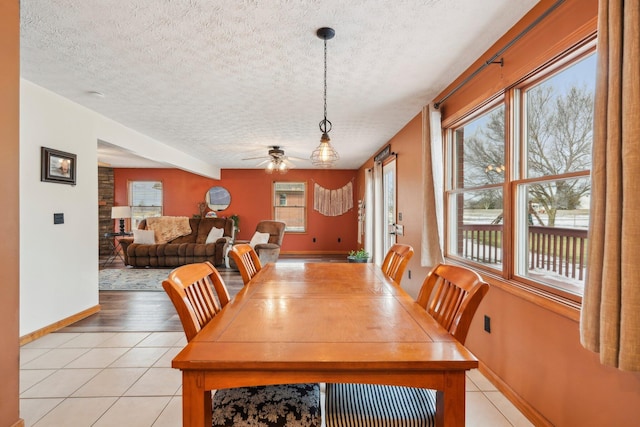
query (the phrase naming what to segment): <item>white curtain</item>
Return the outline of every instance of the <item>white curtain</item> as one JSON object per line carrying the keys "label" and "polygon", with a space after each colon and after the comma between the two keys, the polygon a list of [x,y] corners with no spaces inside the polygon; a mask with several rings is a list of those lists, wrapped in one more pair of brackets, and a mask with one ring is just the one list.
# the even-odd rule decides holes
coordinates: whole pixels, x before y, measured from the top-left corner
{"label": "white curtain", "polygon": [[368,169],[365,174],[365,199],[364,203],[365,221],[365,249],[369,254],[373,254],[374,240],[374,204],[373,200],[374,186],[373,171],[372,169]]}
{"label": "white curtain", "polygon": [[374,263],[381,266],[384,256],[383,251],[385,234],[384,232],[385,228],[383,206],[383,191],[382,162],[375,162],[373,172],[373,184],[374,188],[373,203],[374,219],[373,223],[374,228],[373,233],[374,240],[373,253],[372,255]]}
{"label": "white curtain", "polygon": [[444,186],[443,187],[444,178],[443,163],[444,165],[441,119],[440,111],[429,105],[423,108],[422,115],[422,161],[423,213],[421,251],[421,266],[432,267],[443,262],[444,213],[443,208]]}

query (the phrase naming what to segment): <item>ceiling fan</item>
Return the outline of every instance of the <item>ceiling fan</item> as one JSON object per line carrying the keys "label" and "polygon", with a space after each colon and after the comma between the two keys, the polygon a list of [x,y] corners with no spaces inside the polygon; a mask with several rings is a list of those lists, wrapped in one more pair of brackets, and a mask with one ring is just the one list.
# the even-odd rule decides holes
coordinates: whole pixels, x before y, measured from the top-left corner
{"label": "ceiling fan", "polygon": [[261,166],[266,164],[265,172],[270,173],[275,171],[281,173],[286,173],[288,169],[295,167],[291,160],[305,160],[296,157],[286,156],[284,150],[279,146],[270,146],[267,156],[263,156],[247,158],[241,160],[251,160],[264,159],[256,166]]}

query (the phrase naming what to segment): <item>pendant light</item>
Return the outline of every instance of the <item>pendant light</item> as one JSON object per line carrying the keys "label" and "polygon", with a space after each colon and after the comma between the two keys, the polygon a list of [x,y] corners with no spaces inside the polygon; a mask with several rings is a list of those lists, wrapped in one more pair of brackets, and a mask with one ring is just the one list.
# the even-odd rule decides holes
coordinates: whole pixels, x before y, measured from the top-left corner
{"label": "pendant light", "polygon": [[329,133],[332,127],[331,122],[327,118],[327,40],[334,38],[335,32],[332,28],[324,27],[317,30],[317,36],[324,41],[324,119],[319,123],[319,127],[322,133],[319,146],[315,149],[311,155],[311,161],[313,165],[325,168],[332,167],[335,162],[339,159],[339,155],[330,143]]}

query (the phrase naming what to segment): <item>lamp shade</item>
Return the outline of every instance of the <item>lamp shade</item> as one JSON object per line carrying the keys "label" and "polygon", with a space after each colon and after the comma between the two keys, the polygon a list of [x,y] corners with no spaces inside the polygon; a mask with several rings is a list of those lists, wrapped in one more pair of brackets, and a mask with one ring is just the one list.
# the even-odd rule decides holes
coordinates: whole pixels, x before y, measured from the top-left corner
{"label": "lamp shade", "polygon": [[114,206],[113,208],[112,206],[111,217],[112,219],[131,218],[131,210],[130,206]]}

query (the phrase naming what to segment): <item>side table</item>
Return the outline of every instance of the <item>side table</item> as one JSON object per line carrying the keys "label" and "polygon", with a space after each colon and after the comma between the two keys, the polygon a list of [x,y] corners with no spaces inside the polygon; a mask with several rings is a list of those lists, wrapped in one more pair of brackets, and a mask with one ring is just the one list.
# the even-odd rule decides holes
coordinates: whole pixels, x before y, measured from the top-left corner
{"label": "side table", "polygon": [[104,267],[111,264],[118,256],[124,264],[124,259],[121,253],[121,248],[120,239],[124,237],[129,237],[134,234],[131,232],[122,232],[124,233],[116,232],[108,232],[103,235],[103,238],[106,239],[110,246],[111,252],[107,258],[102,265]]}

